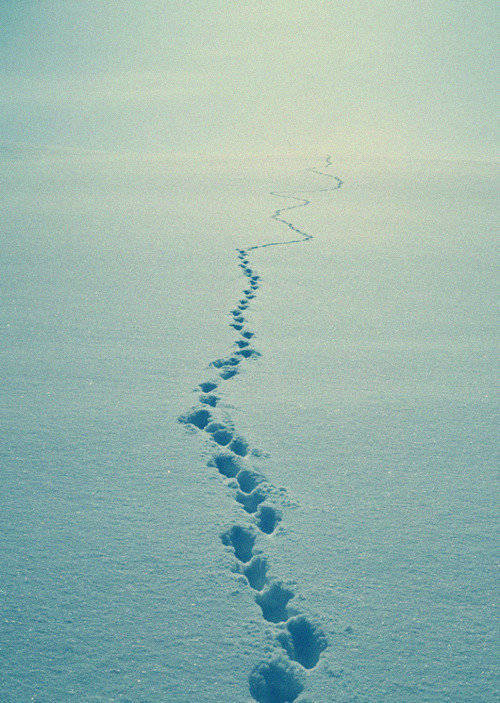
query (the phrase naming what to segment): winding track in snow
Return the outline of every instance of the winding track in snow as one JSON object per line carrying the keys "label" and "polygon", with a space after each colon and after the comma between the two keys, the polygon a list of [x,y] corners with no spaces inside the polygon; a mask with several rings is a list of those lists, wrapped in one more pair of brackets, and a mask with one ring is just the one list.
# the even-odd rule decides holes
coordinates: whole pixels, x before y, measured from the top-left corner
{"label": "winding track in snow", "polygon": [[[234,497],[247,519],[230,524],[221,536],[222,543],[233,552],[236,559],[236,571],[246,580],[262,613],[264,621],[276,628],[274,652],[255,666],[249,677],[249,685],[252,698],[260,703],[292,703],[304,689],[304,672],[315,667],[323,650],[327,647],[327,638],[318,624],[300,613],[289,604],[296,594],[290,587],[269,575],[269,560],[255,542],[277,538],[283,514],[283,493],[270,484],[263,473],[256,468],[251,459],[260,453],[250,449],[246,440],[237,434],[229,417],[218,413],[220,383],[236,377],[243,362],[261,355],[251,344],[255,334],[246,327],[246,311],[257,294],[261,280],[250,264],[249,252],[268,247],[303,243],[314,238],[312,234],[300,229],[284,217],[283,213],[310,205],[312,201],[295,193],[271,191],[272,196],[298,201],[298,204],[277,208],[270,217],[294,233],[294,239],[262,243],[237,250],[238,264],[248,282],[239,300],[231,312],[231,325],[238,333],[234,349],[228,357],[215,360],[210,365],[217,378],[198,384],[199,402],[180,421],[207,434],[215,452],[207,464],[215,468],[234,492]],[[311,172],[335,180],[334,186],[303,191],[307,194],[340,190],[343,182],[340,178],[317,168],[310,168]],[[331,157],[327,156],[324,168],[333,166]]]}

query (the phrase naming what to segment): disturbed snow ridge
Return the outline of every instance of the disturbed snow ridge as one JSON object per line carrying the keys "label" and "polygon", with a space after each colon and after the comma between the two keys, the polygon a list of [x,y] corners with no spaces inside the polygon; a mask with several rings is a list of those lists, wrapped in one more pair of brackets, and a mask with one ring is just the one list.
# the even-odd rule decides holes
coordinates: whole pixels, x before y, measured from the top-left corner
{"label": "disturbed snow ridge", "polygon": [[[269,577],[269,561],[255,544],[275,534],[282,517],[282,511],[270,502],[276,492],[264,475],[253,468],[249,460],[251,453],[247,441],[237,434],[231,421],[212,415],[221,397],[213,392],[219,389],[219,384],[236,376],[243,362],[259,357],[259,352],[250,345],[255,333],[246,328],[246,313],[259,288],[260,278],[250,266],[249,252],[261,248],[305,242],[313,237],[284,218],[283,212],[309,205],[311,201],[293,194],[272,192],[277,196],[297,200],[298,204],[276,209],[270,218],[285,226],[294,233],[294,238],[286,241],[269,242],[237,251],[238,264],[247,280],[247,285],[236,305],[230,312],[230,326],[240,334],[234,343],[235,349],[228,357],[214,360],[209,366],[220,376],[217,380],[205,381],[199,384],[199,405],[178,420],[205,433],[217,449],[207,465],[215,468],[233,491],[235,500],[251,521],[246,524],[231,524],[220,536],[223,544],[233,553],[236,560],[236,572],[245,578],[262,613],[263,620],[276,628],[276,649],[272,655],[255,666],[249,677],[250,694],[259,703],[292,703],[304,689],[304,671],[314,668],[327,644],[326,636],[320,628],[288,605],[295,595],[294,591],[280,581]],[[336,185],[332,188],[321,188],[311,192],[323,192],[340,189],[342,182],[337,176],[311,168],[314,173],[335,179]],[[332,166],[331,158],[327,156],[326,167]]]}

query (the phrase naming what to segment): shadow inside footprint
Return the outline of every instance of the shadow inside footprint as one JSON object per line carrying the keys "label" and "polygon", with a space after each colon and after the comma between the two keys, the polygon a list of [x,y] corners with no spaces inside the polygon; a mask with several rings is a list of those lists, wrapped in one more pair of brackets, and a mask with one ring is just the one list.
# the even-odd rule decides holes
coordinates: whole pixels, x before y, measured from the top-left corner
{"label": "shadow inside footprint", "polygon": [[256,602],[261,608],[264,619],[270,622],[276,623],[286,621],[288,618],[287,603],[294,595],[293,591],[283,586],[282,582],[275,582],[261,593],[257,594],[255,598]]}
{"label": "shadow inside footprint", "polygon": [[292,703],[304,689],[300,676],[291,663],[281,656],[275,655],[271,660],[261,662],[254,667],[249,677],[249,687],[252,697],[259,703]]}
{"label": "shadow inside footprint", "polygon": [[223,369],[220,373],[220,377],[226,380],[231,378],[237,374],[237,369],[233,367],[231,368],[227,368]]}
{"label": "shadow inside footprint", "polygon": [[290,658],[301,664],[304,668],[311,669],[318,663],[321,652],[326,648],[327,644],[326,636],[318,626],[310,622],[303,616],[297,616],[290,619],[286,624],[286,629],[278,635],[278,640],[288,654]]}
{"label": "shadow inside footprint", "polygon": [[199,384],[199,387],[203,393],[209,393],[217,388],[217,384],[213,382],[204,382]]}
{"label": "shadow inside footprint", "polygon": [[190,413],[186,416],[179,417],[179,422],[186,424],[190,424],[200,429],[204,429],[210,421],[211,416],[208,410],[204,409],[200,409]]}
{"label": "shadow inside footprint", "polygon": [[218,399],[218,397],[210,394],[211,395],[201,395],[199,399],[201,403],[208,405],[211,407],[215,407],[217,403]]}
{"label": "shadow inside footprint", "polygon": [[222,453],[215,456],[212,461],[220,473],[227,478],[234,478],[243,471],[242,464],[240,460],[231,454]]}
{"label": "shadow inside footprint", "polygon": [[249,493],[255,489],[260,482],[261,484],[264,480],[264,477],[260,474],[250,469],[245,468],[238,473],[236,477],[238,483],[241,490],[246,493]]}
{"label": "shadow inside footprint", "polygon": [[218,359],[212,362],[210,364],[216,368],[221,368],[231,366],[237,366],[240,361],[239,359],[233,356],[227,359]]}
{"label": "shadow inside footprint", "polygon": [[251,348],[242,348],[237,351],[236,350],[236,354],[241,356],[245,358],[248,358],[252,356],[260,356],[260,353],[255,350]]}
{"label": "shadow inside footprint", "polygon": [[272,534],[276,528],[277,524],[281,521],[282,517],[281,511],[272,506],[265,505],[261,505],[256,516],[256,523],[261,531],[267,534]]}
{"label": "shadow inside footprint", "polygon": [[267,582],[267,573],[269,566],[267,559],[262,556],[254,556],[248,564],[243,568],[243,572],[246,577],[251,588],[260,592]]}
{"label": "shadow inside footprint", "polygon": [[233,547],[236,558],[245,564],[250,561],[253,555],[253,548],[256,537],[254,533],[248,528],[238,525],[234,525],[221,535],[221,540],[224,545]]}
{"label": "shadow inside footprint", "polygon": [[250,493],[245,493],[238,491],[236,495],[236,500],[243,508],[246,512],[252,514],[256,512],[260,504],[266,500],[268,493],[265,489],[258,487]]}
{"label": "shadow inside footprint", "polygon": [[244,331],[243,333],[242,331],[242,336],[247,339],[249,339],[253,337],[254,335],[254,333],[249,331]]}
{"label": "shadow inside footprint", "polygon": [[235,437],[231,442],[230,449],[236,454],[243,457],[248,454],[248,444],[243,438],[239,437]]}
{"label": "shadow inside footprint", "polygon": [[215,442],[221,446],[226,446],[231,442],[232,436],[232,431],[225,429],[219,429],[212,433],[212,437]]}

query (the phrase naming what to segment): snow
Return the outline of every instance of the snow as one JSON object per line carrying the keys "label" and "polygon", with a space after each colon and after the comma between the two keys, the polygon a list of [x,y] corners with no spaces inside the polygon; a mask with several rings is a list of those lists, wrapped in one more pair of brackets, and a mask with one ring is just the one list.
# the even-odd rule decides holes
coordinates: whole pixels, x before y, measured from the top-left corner
{"label": "snow", "polygon": [[[494,393],[495,320],[490,299],[495,286],[492,217],[495,177],[485,165],[442,162],[354,164],[333,154],[331,167],[315,154],[310,159],[216,164],[137,159],[84,158],[3,159],[4,205],[1,264],[3,284],[2,415],[2,612],[0,697],[6,701],[262,701],[391,703],[493,701]],[[271,216],[279,209],[302,204],[288,195],[312,202],[279,215],[314,238],[287,246],[249,247],[302,236]],[[342,178],[343,185],[309,167]]]}

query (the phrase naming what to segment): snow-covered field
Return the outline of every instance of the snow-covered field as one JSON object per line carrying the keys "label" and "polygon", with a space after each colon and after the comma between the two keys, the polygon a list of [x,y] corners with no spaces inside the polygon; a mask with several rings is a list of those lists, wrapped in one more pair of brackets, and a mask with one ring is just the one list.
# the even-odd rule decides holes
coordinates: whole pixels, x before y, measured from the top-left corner
{"label": "snow-covered field", "polygon": [[[494,173],[484,166],[443,162],[351,164],[343,157],[229,162],[220,163],[54,155],[2,160],[3,202],[0,264],[2,280],[2,449],[0,697],[5,702],[107,701],[230,702],[459,703],[494,700],[493,528],[495,320],[492,299],[495,282],[493,225]],[[287,246],[250,247],[312,236]]]}

